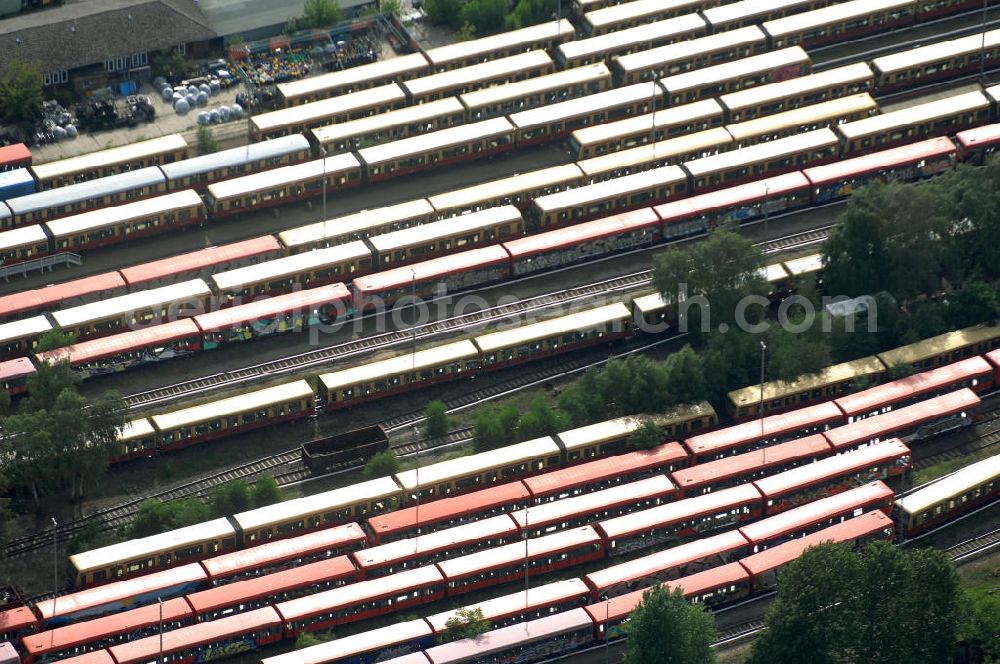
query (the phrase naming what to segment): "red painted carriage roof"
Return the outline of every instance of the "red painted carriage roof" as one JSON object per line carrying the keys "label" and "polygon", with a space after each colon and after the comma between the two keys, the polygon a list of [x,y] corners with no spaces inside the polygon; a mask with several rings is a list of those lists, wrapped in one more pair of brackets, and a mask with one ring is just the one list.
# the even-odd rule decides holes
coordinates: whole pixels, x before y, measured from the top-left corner
{"label": "red painted carriage roof", "polygon": [[59,661],[68,664],[116,664],[112,657],[106,649],[101,649],[73,657],[60,660]]}
{"label": "red painted carriage roof", "polygon": [[986,145],[990,145],[1000,142],[1000,124],[990,124],[958,132],[955,137],[964,148],[977,148]]}
{"label": "red painted carriage roof", "polygon": [[[590,592],[586,584],[578,578],[572,578],[529,588],[526,595],[523,591],[484,601],[465,608],[482,610],[485,619],[496,622],[511,616],[542,608],[549,607],[576,597],[590,596]],[[436,633],[444,631],[447,626],[447,620],[455,615],[457,611],[453,610],[426,617],[427,621]]]}
{"label": "red painted carriage roof", "polygon": [[59,284],[22,292],[7,295],[0,298],[0,312],[4,317],[11,316],[27,311],[54,309],[58,305],[65,300],[76,298],[84,295],[117,289],[124,289],[126,285],[125,281],[118,272],[108,272]]}
{"label": "red painted carriage roof", "polygon": [[21,630],[31,626],[39,620],[28,606],[20,606],[0,612],[0,632],[11,632]]}
{"label": "red painted carriage roof", "polygon": [[23,357],[1,362],[0,363],[0,381],[13,379],[34,374],[36,371],[34,366],[28,358]]}
{"label": "red painted carriage roof", "polygon": [[660,218],[666,221],[749,202],[763,200],[766,195],[772,198],[800,189],[809,188],[809,181],[799,172],[790,173],[694,196],[680,201],[666,203],[653,208]]}
{"label": "red painted carriage roof", "polygon": [[154,347],[187,338],[198,338],[200,334],[198,328],[190,318],[179,320],[121,333],[101,338],[83,341],[70,346],[36,354],[39,361],[55,363],[67,358],[73,365],[109,357],[113,357],[123,353]]}
{"label": "red painted carriage roof", "polygon": [[533,235],[505,242],[504,246],[514,260],[524,257],[572,246],[610,236],[617,235],[636,228],[646,227],[655,228],[660,220],[650,207],[632,211],[570,226],[566,228]]}
{"label": "red painted carriage roof", "polygon": [[555,493],[575,487],[605,480],[630,473],[637,473],[653,468],[687,460],[687,453],[678,442],[668,442],[650,450],[631,452],[569,467],[526,478],[521,481],[535,498]]}
{"label": "red painted carriage roof", "polygon": [[895,167],[923,159],[955,154],[955,145],[947,138],[935,138],[924,141],[877,152],[850,159],[837,161],[832,163],[805,169],[802,172],[814,186],[854,176],[864,175],[884,169]]}
{"label": "red painted carriage roof", "polygon": [[602,490],[560,500],[547,502],[511,513],[510,517],[522,528],[538,527],[580,517],[598,514],[603,510],[660,496],[667,496],[675,492],[674,484],[663,475],[655,475],[644,479],[614,486]]}
{"label": "red painted carriage roof", "polygon": [[4,164],[12,162],[19,162],[27,160],[27,164],[32,164],[32,155],[27,146],[23,142],[11,145],[0,147],[0,164]]}
{"label": "red painted carriage roof", "polygon": [[455,549],[473,542],[505,536],[510,539],[520,531],[507,513],[497,516],[472,522],[422,535],[399,540],[352,553],[352,557],[361,569],[373,568],[413,558],[418,558],[442,551]]}
{"label": "red painted carriage roof", "polygon": [[417,282],[441,278],[450,275],[506,262],[510,257],[501,245],[490,246],[439,257],[417,263],[356,278],[353,282],[354,289],[362,293],[410,286],[415,278]]}
{"label": "red painted carriage roof", "polygon": [[432,564],[374,579],[350,584],[318,593],[276,604],[274,607],[285,621],[289,621],[333,610],[342,607],[362,603],[416,588],[420,588],[442,582],[443,578],[437,567]]}
{"label": "red painted carriage roof", "polygon": [[906,400],[991,371],[990,364],[980,356],[974,356],[963,360],[854,393],[834,400],[835,404],[848,416],[876,411],[883,406]]}
{"label": "red painted carriage roof", "polygon": [[750,421],[687,438],[684,442],[686,447],[696,455],[703,455],[719,452],[772,437],[784,435],[804,429],[844,420],[841,411],[833,403],[826,402],[797,409],[756,420]]}
{"label": "red painted carriage roof", "polygon": [[822,434],[815,434],[806,437],[738,455],[726,457],[675,471],[671,475],[681,490],[722,481],[742,476],[753,470],[780,465],[796,460],[816,456],[825,456],[834,452]]}
{"label": "red painted carriage roof", "polygon": [[[439,562],[438,566],[446,579],[457,579],[477,573],[481,571],[509,565],[525,559],[526,546],[524,542],[517,542]],[[601,539],[592,527],[587,526],[559,532],[551,535],[527,539],[527,556],[531,558],[572,549],[580,546],[599,543]]]}
{"label": "red painted carriage roof", "polygon": [[858,470],[875,466],[910,454],[910,449],[898,439],[891,439],[820,460],[810,464],[791,469],[779,474],[757,480],[752,482],[768,500],[812,485],[830,478],[836,478]]}
{"label": "red painted carriage roof", "polygon": [[214,266],[271,252],[280,252],[281,246],[273,236],[267,235],[245,241],[212,247],[122,269],[121,274],[130,286],[153,280],[200,270]]}
{"label": "red painted carriage roof", "polygon": [[195,324],[203,332],[230,329],[237,326],[297,311],[306,311],[325,304],[350,301],[350,290],[342,283],[332,284],[271,297],[264,297],[249,303],[205,313],[194,317]]}

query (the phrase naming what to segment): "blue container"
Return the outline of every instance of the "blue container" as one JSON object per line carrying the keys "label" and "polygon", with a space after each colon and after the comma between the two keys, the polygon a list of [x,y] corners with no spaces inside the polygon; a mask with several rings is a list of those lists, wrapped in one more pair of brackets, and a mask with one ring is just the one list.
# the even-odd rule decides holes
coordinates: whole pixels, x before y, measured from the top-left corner
{"label": "blue container", "polygon": [[0,200],[6,200],[30,194],[35,193],[35,182],[27,168],[20,168],[12,171],[0,172]]}

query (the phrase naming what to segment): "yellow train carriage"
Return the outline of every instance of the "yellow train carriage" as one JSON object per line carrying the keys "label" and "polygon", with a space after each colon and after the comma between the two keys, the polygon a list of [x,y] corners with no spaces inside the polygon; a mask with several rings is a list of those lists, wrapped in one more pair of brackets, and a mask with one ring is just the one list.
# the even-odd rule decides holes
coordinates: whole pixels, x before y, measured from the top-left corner
{"label": "yellow train carriage", "polygon": [[878,354],[879,359],[889,368],[899,365],[905,365],[918,372],[949,364],[971,356],[980,355],[1000,346],[1000,325],[982,324],[960,330],[946,333]]}

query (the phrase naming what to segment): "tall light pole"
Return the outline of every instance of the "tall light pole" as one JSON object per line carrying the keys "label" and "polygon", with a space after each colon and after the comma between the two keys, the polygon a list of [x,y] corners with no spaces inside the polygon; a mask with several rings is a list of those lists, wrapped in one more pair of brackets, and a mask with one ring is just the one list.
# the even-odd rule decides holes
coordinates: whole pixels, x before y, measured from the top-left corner
{"label": "tall light pole", "polygon": [[323,212],[322,220],[324,224],[324,233],[325,231],[325,224],[327,220],[327,161],[328,151],[323,147],[320,148],[323,159],[322,197],[322,214]]}
{"label": "tall light pole", "polygon": [[769,185],[765,182],[764,187],[763,214],[764,228],[765,239],[764,237],[765,249],[765,253],[768,240],[768,230],[769,212],[768,208],[769,196]]}
{"label": "tall light pole", "polygon": [[610,599],[608,595],[602,595],[601,598],[605,603],[606,611],[604,629],[604,634],[605,646],[604,650],[605,654],[604,660],[606,664],[609,662],[609,609]]}
{"label": "tall light pole", "polygon": [[159,656],[158,660],[159,664],[163,664],[163,604],[162,597],[158,597],[159,609]]}
{"label": "tall light pole", "polygon": [[[58,559],[57,536],[57,529],[58,525],[55,517],[50,517],[53,525],[53,569],[54,573],[53,582],[53,599],[52,614],[55,618],[59,584],[58,581]],[[53,640],[54,638],[54,629],[51,633]]]}
{"label": "tall light pole", "polygon": [[985,46],[986,28],[987,16],[988,0],[983,0],[982,29],[980,61],[980,80],[983,81],[985,68]]}
{"label": "tall light pole", "polygon": [[763,460],[766,464],[766,444],[764,440],[765,435],[764,426],[764,396],[765,358],[767,347],[764,341],[760,340],[761,357],[760,374],[760,388],[759,415],[761,438],[761,442],[765,443],[762,447]]}

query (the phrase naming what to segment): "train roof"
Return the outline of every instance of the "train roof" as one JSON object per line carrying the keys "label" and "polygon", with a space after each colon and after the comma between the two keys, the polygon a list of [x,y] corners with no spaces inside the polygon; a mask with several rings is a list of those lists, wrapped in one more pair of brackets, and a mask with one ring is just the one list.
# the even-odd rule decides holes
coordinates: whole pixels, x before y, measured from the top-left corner
{"label": "train roof", "polygon": [[324,173],[329,176],[348,171],[360,169],[360,163],[352,153],[347,152],[320,159],[258,172],[244,176],[212,183],[207,188],[208,193],[216,200],[223,200],[249,194],[264,189],[275,188],[289,184],[322,177]]}
{"label": "train roof", "polygon": [[537,197],[534,202],[536,207],[544,213],[551,210],[578,207],[586,208],[590,204],[611,198],[615,198],[635,192],[648,190],[664,184],[686,182],[687,178],[685,172],[680,166],[668,165],[567,190]]}
{"label": "train roof", "polygon": [[817,253],[806,256],[785,260],[783,264],[790,276],[800,276],[822,270],[823,254]]}
{"label": "train roof", "polygon": [[[539,609],[545,609],[575,597],[589,596],[590,592],[585,583],[576,577],[529,588],[525,591],[520,591],[464,607],[465,610],[481,609],[485,619],[494,622],[512,616]],[[443,632],[447,627],[448,620],[458,616],[458,612],[464,609],[455,609],[428,616],[425,619],[431,626],[435,633]]]}
{"label": "train roof", "polygon": [[[308,152],[311,146],[305,135],[294,134],[253,143],[247,145],[161,165],[161,169],[169,180],[194,176],[225,168],[232,168],[268,159],[274,159],[301,152]],[[262,116],[253,116],[255,121]]]}
{"label": "train roof", "polygon": [[[0,297],[0,311],[5,315],[14,315],[24,311],[53,307],[68,300],[88,294],[125,288],[126,283],[118,271],[113,271],[57,284],[11,294]],[[28,228],[40,228],[39,224]]]}
{"label": "train roof", "polygon": [[969,388],[962,389],[918,402],[914,404],[862,419],[827,431],[823,434],[835,449],[843,449],[894,433],[898,433],[912,427],[947,416],[975,408],[980,402],[979,397]]}
{"label": "train roof", "polygon": [[588,614],[580,607],[568,611],[486,632],[475,637],[458,640],[426,649],[424,653],[432,664],[458,664],[462,662],[482,661],[494,653],[501,653],[519,644],[552,639],[564,633],[588,628],[592,628],[593,624]]}
{"label": "train roof", "polygon": [[385,128],[405,127],[411,124],[421,123],[440,117],[458,115],[464,117],[466,109],[456,97],[446,97],[413,106],[407,106],[370,116],[314,128],[312,133],[316,141],[322,145],[346,138],[365,134],[376,133]]}
{"label": "train roof", "polygon": [[476,90],[459,95],[459,99],[472,115],[482,108],[507,102],[515,102],[533,95],[552,90],[559,90],[564,87],[591,83],[604,80],[610,81],[610,72],[604,63],[596,63],[562,70],[553,73]]}
{"label": "train roof", "polygon": [[422,534],[418,537],[405,538],[353,552],[351,556],[362,570],[398,563],[408,559],[428,556],[438,552],[458,549],[467,544],[500,537],[510,539],[518,534],[518,527],[506,513],[492,517],[481,519],[449,528]]}
{"label": "train roof", "polygon": [[26,606],[18,606],[6,610],[0,611],[0,631],[7,632],[11,632],[34,627],[38,619],[30,607]]}
{"label": "train roof", "polygon": [[330,265],[338,265],[346,261],[370,259],[371,252],[362,240],[351,242],[299,253],[252,265],[248,265],[212,275],[211,279],[220,292],[236,290],[248,284],[262,283],[271,280],[294,276]]}
{"label": "train roof", "polygon": [[658,446],[650,450],[635,451],[574,465],[525,478],[521,481],[533,497],[545,496],[575,487],[634,473],[639,473],[686,460],[688,454],[678,442],[669,442]]}
{"label": "train roof", "polygon": [[671,476],[681,490],[729,480],[744,476],[755,471],[801,459],[832,454],[832,449],[822,434],[814,434],[805,437],[747,452],[700,463],[674,471]]}
{"label": "train roof", "polygon": [[157,306],[199,301],[212,295],[211,291],[202,279],[194,279],[147,290],[143,290],[107,299],[53,312],[50,315],[57,325],[63,328],[71,328],[88,322],[103,320]]}
{"label": "train roof", "polygon": [[49,208],[56,208],[110,194],[115,194],[140,188],[164,184],[166,180],[159,168],[154,166],[46,190],[27,195],[6,200],[6,203],[15,216]]}
{"label": "train roof", "polygon": [[824,402],[782,413],[771,415],[757,420],[745,422],[689,437],[685,441],[685,446],[697,455],[709,454],[715,451],[722,451],[748,443],[770,438],[777,437],[842,420],[843,415],[838,407],[832,402]]}
{"label": "train roof", "polygon": [[695,178],[732,169],[747,164],[773,160],[796,155],[809,151],[839,145],[836,135],[830,128],[822,128],[729,151],[685,162],[685,168]]}
{"label": "train roof", "polygon": [[577,547],[601,543],[601,538],[590,525],[561,531],[552,534],[516,542],[441,561],[437,565],[446,580],[455,580],[477,572],[497,568],[502,568],[507,565],[530,558],[568,550]]}
{"label": "train roof", "polygon": [[536,68],[552,69],[552,61],[543,49],[529,51],[506,57],[470,65],[404,81],[402,85],[412,99],[419,99],[430,94],[443,91],[447,92],[466,84],[478,87],[489,81],[496,80],[515,73]]}
{"label": "train roof", "polygon": [[568,452],[579,450],[593,445],[626,438],[633,432],[642,427],[648,420],[658,424],[665,424],[669,420],[663,415],[650,415],[626,416],[602,421],[558,433],[557,437],[564,449]]}
{"label": "train roof", "polygon": [[584,18],[596,31],[618,24],[640,20],[647,17],[665,14],[669,11],[673,13],[680,13],[685,9],[697,10],[701,3],[697,0],[635,0],[631,1],[586,12]]}
{"label": "train roof", "polygon": [[897,438],[892,438],[857,449],[850,450],[767,477],[752,482],[766,499],[772,499],[801,489],[828,478],[841,476],[847,473],[910,454],[910,449]]}
{"label": "train roof", "polygon": [[760,86],[756,86],[720,96],[719,101],[731,111],[755,107],[768,101],[778,101],[799,96],[812,91],[824,91],[836,85],[851,83],[859,84],[866,81],[872,81],[874,77],[872,70],[866,63],[860,62],[782,81]]}
{"label": "train roof", "polygon": [[200,329],[190,318],[185,318],[131,330],[95,339],[86,340],[63,347],[35,354],[38,361],[53,364],[65,360],[75,365],[94,361],[144,349],[164,345],[183,339],[200,338]]}
{"label": "train roof", "polygon": [[854,393],[837,398],[834,402],[841,411],[848,417],[863,413],[877,412],[882,407],[937,390],[965,380],[973,381],[992,371],[990,364],[980,356],[974,356],[956,362]]}
{"label": "train roof", "polygon": [[211,247],[121,269],[120,273],[126,283],[131,286],[166,277],[192,272],[196,272],[231,262],[259,256],[263,254],[280,252],[281,246],[273,235],[266,235],[235,243]]}
{"label": "train roof", "polygon": [[869,93],[865,92],[837,98],[799,107],[771,115],[766,115],[735,124],[726,125],[726,129],[736,141],[764,135],[789,127],[794,127],[825,124],[837,125],[842,117],[863,112],[871,113],[878,111],[878,106]]}
{"label": "train roof", "polygon": [[129,203],[91,210],[47,222],[46,226],[56,239],[98,229],[116,226],[128,220],[150,218],[163,213],[167,213],[192,207],[202,208],[203,204],[199,195],[193,190],[183,190],[163,195],[142,199]]}
{"label": "train roof", "polygon": [[117,664],[143,664],[157,659],[161,652],[165,654],[188,651],[200,645],[214,644],[231,640],[261,629],[281,629],[281,619],[271,606],[261,608],[205,622],[198,622],[191,625],[133,641],[129,641],[113,645],[109,649]]}
{"label": "train roof", "polygon": [[724,127],[715,127],[691,134],[685,134],[653,143],[648,143],[631,148],[608,152],[576,163],[587,176],[593,178],[611,173],[624,168],[677,159],[682,156],[706,153],[715,154],[728,148],[734,139]]}
{"label": "train roof", "polygon": [[592,572],[586,575],[587,584],[593,589],[602,589],[618,584],[625,583],[677,567],[681,567],[692,562],[712,557],[727,558],[726,554],[747,546],[748,542],[736,528],[712,536],[706,537],[682,544],[648,555]]}
{"label": "train roof", "polygon": [[933,63],[943,60],[950,60],[962,54],[977,53],[983,48],[993,48],[1000,43],[1000,30],[992,30],[954,39],[937,41],[933,43],[875,58],[871,61],[876,70],[884,74],[907,70],[911,68]]}
{"label": "train roof", "polygon": [[155,430],[147,417],[126,422],[118,436],[118,441],[126,441],[138,439],[155,435]]}
{"label": "train roof", "polygon": [[364,364],[319,375],[319,381],[326,390],[335,390],[340,388],[369,382],[378,378],[440,365],[446,363],[478,357],[478,351],[472,341],[465,340],[438,345],[412,353],[404,353],[386,359],[370,361]]}
{"label": "train roof", "polygon": [[656,68],[666,68],[669,72],[669,63],[686,60],[706,52],[749,44],[762,43],[766,42],[766,35],[756,26],[749,26],[689,40],[678,41],[661,46],[615,57],[616,67],[626,72]]}
{"label": "train roof", "polygon": [[395,595],[402,592],[443,581],[443,577],[435,565],[428,565],[369,580],[361,581],[275,604],[274,607],[286,622],[292,622],[314,614],[335,611],[338,607],[361,605],[379,597]]}
{"label": "train roof", "polygon": [[796,171],[734,186],[659,205],[653,208],[659,217],[666,222],[676,219],[711,211],[761,200],[766,196],[775,197],[800,190],[809,190],[809,182],[801,173]]}
{"label": "train roof", "polygon": [[518,260],[541,253],[569,247],[577,247],[583,243],[617,235],[635,228],[648,226],[655,227],[659,222],[659,217],[649,208],[639,209],[579,224],[575,224],[566,228],[527,236],[504,242],[503,246],[514,260]]}
{"label": "train roof", "polygon": [[714,81],[723,81],[758,73],[773,72],[789,66],[810,64],[810,59],[805,50],[798,46],[768,52],[709,67],[681,73],[663,78],[661,82],[668,94],[686,90],[698,89]]}
{"label": "train roof", "polygon": [[411,53],[343,70],[278,84],[277,89],[281,97],[288,101],[328,90],[354,86],[369,80],[393,76],[403,77],[419,73],[428,69],[428,60],[420,53]]}
{"label": "train roof", "polygon": [[370,235],[366,231],[377,228],[388,223],[410,220],[431,216],[435,210],[426,199],[417,199],[393,205],[358,211],[344,216],[286,230],[277,235],[284,245],[290,249],[324,240],[350,236],[356,233]]}
{"label": "train roof", "polygon": [[954,143],[946,137],[939,137],[911,144],[883,150],[844,160],[840,160],[827,164],[806,168],[802,172],[814,186],[851,177],[858,177],[865,174],[908,164],[926,159],[949,155],[954,156],[956,151]]}
{"label": "train roof", "polygon": [[31,337],[39,336],[52,329],[52,327],[47,318],[43,314],[26,319],[0,324],[0,344],[7,343]]}
{"label": "train roof", "polygon": [[507,506],[517,503],[526,502],[530,495],[522,482],[514,481],[492,486],[456,496],[445,497],[417,507],[409,507],[369,517],[367,523],[370,530],[377,536],[408,530],[416,527],[421,524],[428,524],[487,511],[502,506]]}
{"label": "train roof", "polygon": [[35,224],[6,231],[0,232],[0,251],[14,248],[29,244],[47,243],[48,238],[41,224]]}
{"label": "train roof", "polygon": [[912,8],[913,0],[853,0],[830,5],[813,10],[794,14],[762,23],[764,30],[773,38],[801,33],[817,27],[847,21],[855,16],[860,20],[866,19],[875,12],[895,9]]}
{"label": "train roof", "polygon": [[892,367],[898,364],[915,365],[937,356],[953,352],[959,349],[973,347],[986,342],[990,342],[1000,338],[1000,325],[982,324],[946,333],[878,354],[879,359],[888,367]]}
{"label": "train roof", "polygon": [[433,279],[442,279],[462,272],[507,262],[510,257],[503,247],[498,244],[453,254],[442,256],[417,263],[355,278],[352,282],[353,288],[360,293],[377,292],[394,289],[403,289],[410,286],[414,280],[422,282]]}
{"label": "train roof", "polygon": [[416,469],[401,471],[395,477],[405,491],[416,490],[418,486],[432,486],[452,479],[464,477],[493,469],[500,469],[507,466],[515,465],[538,458],[545,458],[560,455],[560,448],[551,437],[542,437],[467,456],[460,457],[420,467],[419,477]]}
{"label": "train roof", "polygon": [[252,391],[203,404],[152,416],[152,420],[157,429],[163,432],[212,421],[225,416],[264,408],[268,406],[298,399],[311,399],[314,395],[313,390],[305,380],[297,380]]}
{"label": "train roof", "polygon": [[291,313],[307,314],[314,309],[327,304],[344,303],[338,313],[346,313],[351,294],[349,290],[342,282],[288,293],[272,297],[259,299],[246,304],[220,309],[196,316],[194,320],[202,332],[225,330],[241,325],[251,324]]}
{"label": "train roof", "polygon": [[4,187],[23,184],[30,184],[34,192],[35,181],[27,167],[23,167],[5,171],[0,171],[0,187]]}
{"label": "train roof", "polygon": [[853,542],[857,539],[881,530],[892,531],[892,520],[879,510],[858,516],[804,537],[792,540],[740,560],[740,564],[744,566],[751,575],[755,577],[767,571],[786,564],[798,558],[807,548],[826,542]]}
{"label": "train roof", "polygon": [[256,546],[211,557],[201,561],[210,578],[215,580],[261,569],[274,562],[295,559],[313,554],[342,548],[346,546],[366,543],[366,535],[358,523],[348,523],[318,530],[294,537],[267,542]]}
{"label": "train roof", "polygon": [[125,162],[143,157],[186,149],[188,144],[181,134],[169,135],[98,151],[47,163],[35,164],[32,169],[39,180],[44,181],[70,174],[93,171],[105,168],[109,164]]}
{"label": "train roof", "polygon": [[536,323],[524,324],[512,329],[478,336],[474,340],[476,345],[482,352],[487,353],[545,338],[575,332],[581,332],[599,328],[603,326],[620,322],[624,324],[631,320],[631,312],[621,301],[612,304],[573,313]]}
{"label": "train roof", "polygon": [[12,380],[36,373],[35,367],[27,357],[21,357],[5,361],[0,361],[0,381]]}
{"label": "train roof", "polygon": [[[69,559],[78,572],[83,573],[105,569],[115,564],[152,557],[161,552],[182,549],[187,545],[220,540],[235,537],[235,531],[227,518],[218,518],[151,536],[131,540],[71,555]],[[190,567],[186,565],[119,583],[136,583],[141,586],[146,583],[140,579],[148,579],[162,573],[167,574]]]}
{"label": "train roof", "polygon": [[0,146],[0,163],[5,163],[13,161],[22,161],[27,160],[30,165],[32,157],[32,155],[27,146],[23,143],[16,143],[10,145]]}
{"label": "train roof", "polygon": [[[581,145],[604,142],[622,136],[647,133],[656,128],[686,124],[692,120],[709,117],[722,117],[723,109],[715,98],[711,98],[640,115],[628,117],[617,121],[592,125],[575,130],[572,135],[575,141]],[[633,88],[639,86],[658,89],[657,96],[662,96],[662,89],[654,82],[633,84],[627,88]],[[619,88],[615,91],[622,91],[626,88]]]}
{"label": "train roof", "polygon": [[549,21],[519,29],[468,41],[461,41],[427,50],[425,55],[434,67],[447,66],[451,63],[472,58],[482,59],[499,50],[509,49],[513,46],[523,47],[532,45],[555,38],[574,39],[575,31],[571,23],[564,18],[557,21]]}
{"label": "train roof", "polygon": [[539,188],[544,189],[578,181],[582,178],[582,173],[575,163],[555,166],[526,172],[500,179],[431,196],[426,200],[438,211],[461,209],[470,204],[483,203],[488,206],[494,198],[504,200],[514,194]]}
{"label": "train roof", "polygon": [[702,12],[708,24],[714,26],[724,26],[740,20],[753,19],[761,16],[765,16],[777,10],[799,11],[802,4],[807,6],[814,0],[771,0],[765,5],[756,0],[743,0],[743,1],[707,8]]}
{"label": "train roof", "polygon": [[110,653],[106,648],[85,653],[84,654],[59,660],[68,664],[116,664]]}
{"label": "train roof", "polygon": [[374,106],[384,104],[405,104],[406,97],[401,87],[396,82],[384,85],[360,90],[252,116],[251,121],[254,130],[262,134],[280,130],[287,127],[296,127],[322,121],[329,118],[354,112],[362,112]]}
{"label": "train roof", "polygon": [[503,116],[477,122],[457,125],[425,134],[421,134],[358,150],[361,161],[368,165],[385,163],[413,154],[422,154],[456,145],[463,145],[470,142],[506,134],[513,131],[513,125]]}
{"label": "train roof", "polygon": [[[368,657],[359,657],[366,653],[372,653],[373,658],[379,656],[381,652],[399,644],[429,638],[433,631],[423,619],[415,619],[406,621],[398,621],[391,624],[357,633],[271,657],[261,659],[261,664],[326,664],[330,662],[370,661]],[[378,661],[388,664],[388,660],[379,658]],[[412,653],[423,657],[421,652]],[[425,657],[422,661],[426,663]]]}
{"label": "train roof", "polygon": [[350,486],[273,504],[233,515],[232,520],[245,532],[255,530],[263,526],[297,520],[314,513],[335,511],[346,505],[352,505],[360,501],[394,497],[399,494],[400,488],[390,476],[354,484]]}
{"label": "train roof", "polygon": [[989,100],[982,92],[972,91],[888,112],[839,125],[837,131],[848,140],[855,140],[865,136],[885,134],[897,127],[922,124],[951,116],[964,111],[989,108]]}
{"label": "train roof", "polygon": [[663,89],[650,81],[617,88],[522,111],[509,115],[508,118],[515,127],[522,130],[582,116],[592,115],[597,109],[612,110],[644,101],[663,98]]}
{"label": "train roof", "polygon": [[995,455],[966,466],[898,500],[897,505],[905,513],[914,514],[924,511],[933,506],[963,494],[975,487],[988,482],[1000,480],[1000,455]]}
{"label": "train roof", "polygon": [[579,516],[600,515],[604,510],[623,505],[636,503],[647,499],[669,495],[675,491],[673,483],[664,475],[657,475],[564,499],[546,502],[513,512],[509,516],[523,529],[561,523],[568,519]]}
{"label": "train roof", "polygon": [[[788,394],[795,394],[815,390],[827,385],[836,384],[863,377],[883,373],[886,366],[874,355],[827,367],[818,373],[802,376],[790,382],[780,381],[771,381],[764,384],[764,401],[777,400]],[[760,385],[756,384],[729,392],[727,397],[737,408],[760,403],[761,397]]]}
{"label": "train roof", "polygon": [[661,527],[666,524],[683,522],[703,515],[723,512],[733,507],[740,506],[752,501],[759,501],[761,497],[756,488],[748,483],[710,493],[673,502],[606,520],[599,523],[598,527],[609,539],[613,539]]}
{"label": "train roof", "polygon": [[369,242],[377,253],[384,253],[407,247],[425,246],[437,240],[475,231],[479,229],[514,222],[523,222],[520,211],[513,204],[487,208],[471,213],[370,237]]}
{"label": "train roof", "polygon": [[682,38],[688,35],[706,29],[706,22],[696,11],[669,18],[585,39],[568,42],[559,46],[558,50],[566,62],[578,59],[601,55],[626,49],[632,46],[641,45],[674,37]]}
{"label": "train roof", "polygon": [[894,496],[894,491],[880,481],[877,480],[833,495],[820,498],[770,517],[742,526],[739,530],[747,540],[756,545],[799,532],[802,528],[808,528],[829,519],[846,514],[874,501],[890,502]]}

